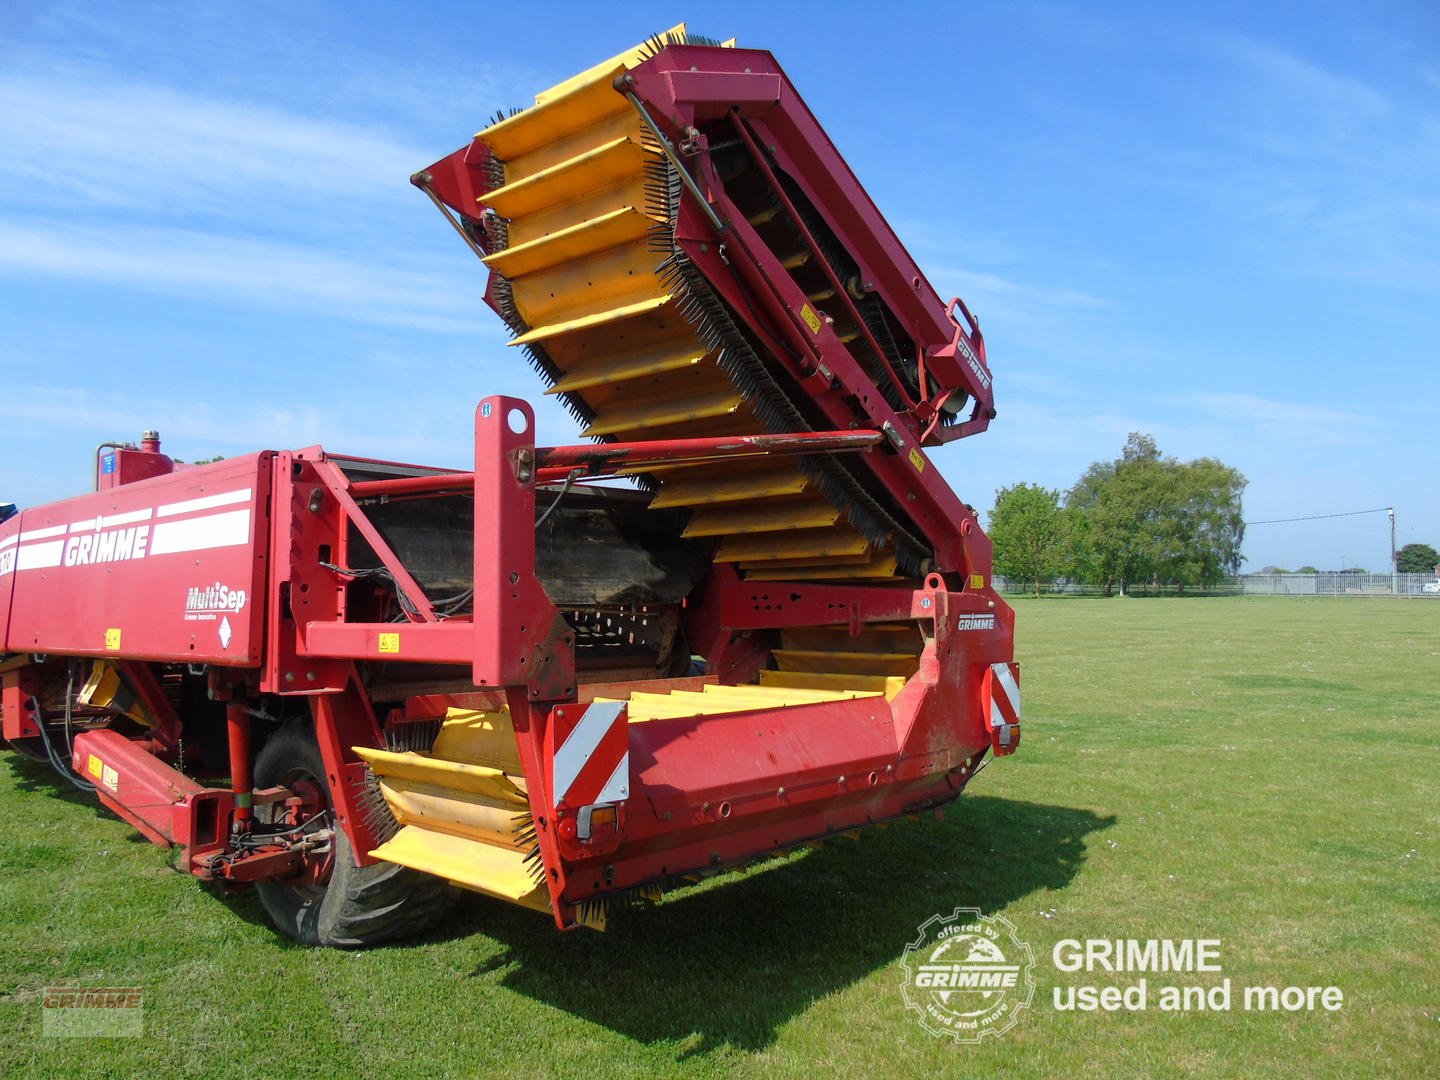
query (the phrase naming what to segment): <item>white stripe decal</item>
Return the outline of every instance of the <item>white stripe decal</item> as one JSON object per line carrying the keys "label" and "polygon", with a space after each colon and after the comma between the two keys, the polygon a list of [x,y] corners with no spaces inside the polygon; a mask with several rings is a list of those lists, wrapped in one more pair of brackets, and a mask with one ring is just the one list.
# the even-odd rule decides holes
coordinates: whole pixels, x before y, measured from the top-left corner
{"label": "white stripe decal", "polygon": [[166,517],[250,501],[253,489],[246,488],[169,504],[161,505],[156,512],[156,517]]}
{"label": "white stripe decal", "polygon": [[[138,510],[116,514],[104,515],[96,518],[97,528],[107,528],[150,520],[155,512],[150,507]],[[76,526],[71,526],[73,532]]]}
{"label": "white stripe decal", "polygon": [[600,742],[607,733],[624,706],[625,702],[592,702],[566,740],[555,752],[553,762],[553,783],[552,798],[557,803],[561,801]]}
{"label": "white stripe decal", "polygon": [[619,802],[627,799],[629,792],[629,755],[627,751],[611,776],[595,798],[595,803]]}
{"label": "white stripe decal", "polygon": [[23,545],[17,551],[16,570],[57,567],[61,562],[64,544],[63,539],[44,543]]}
{"label": "white stripe decal", "polygon": [[69,525],[69,532],[73,534],[104,529],[137,522],[150,520],[154,513],[153,509],[146,508],[139,510],[109,515],[97,515],[95,518],[74,522]]}
{"label": "white stripe decal", "polygon": [[23,542],[45,539],[62,535],[67,531],[68,525],[60,525],[38,529],[28,530],[20,534],[19,539]]}
{"label": "white stripe decal", "polygon": [[250,509],[246,509],[156,525],[150,538],[149,551],[151,556],[243,545],[249,542]]}
{"label": "white stripe decal", "polygon": [[1021,716],[1021,702],[1020,689],[1007,663],[993,664],[998,684],[1004,691],[1017,718]]}
{"label": "white stripe decal", "polygon": [[19,542],[19,533],[15,534],[0,540],[0,551]]}

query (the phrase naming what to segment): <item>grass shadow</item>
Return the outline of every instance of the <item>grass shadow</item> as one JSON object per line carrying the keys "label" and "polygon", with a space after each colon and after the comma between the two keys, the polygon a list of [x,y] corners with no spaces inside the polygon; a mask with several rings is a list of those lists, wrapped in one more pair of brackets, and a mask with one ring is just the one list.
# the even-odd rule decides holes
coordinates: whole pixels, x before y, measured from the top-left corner
{"label": "grass shadow", "polygon": [[[1081,809],[984,796],[965,796],[947,808],[945,821],[904,822],[767,864],[746,875],[733,875],[670,893],[661,904],[629,912],[603,934],[582,930],[560,935],[548,917],[468,894],[444,925],[425,937],[381,947],[402,951],[422,942],[461,942],[472,935],[488,958],[471,969],[468,977],[484,979],[642,1043],[676,1043],[680,1058],[698,1057],[723,1047],[762,1050],[789,1019],[895,961],[927,918],[962,906],[997,912],[1038,890],[1065,888],[1085,862],[1087,837],[1117,821]],[[77,792],[47,766],[6,756],[16,788],[100,809],[93,796]],[[306,948],[273,929],[252,889],[231,892],[214,886],[206,890],[240,919],[266,928],[284,951]]]}
{"label": "grass shadow", "polygon": [[725,1045],[754,1051],[770,1044],[782,1024],[815,1003],[895,961],[928,917],[962,906],[994,912],[1040,889],[1063,889],[1084,862],[1086,836],[1116,822],[1084,810],[977,795],[951,805],[945,822],[904,823],[882,833],[871,830],[857,842],[841,841],[730,881],[673,894],[657,907],[631,912],[606,934],[578,931],[560,936],[546,918],[488,903],[467,905],[444,935],[481,933],[503,944],[503,952],[475,969],[474,977],[498,977],[502,986],[644,1043],[680,1042],[683,1057],[702,1055]]}
{"label": "grass shadow", "polygon": [[[144,847],[154,847],[152,842],[113,812],[100,804],[95,794],[77,789],[66,779],[55,772],[48,762],[38,762],[14,753],[0,753],[0,757],[15,787],[19,791],[39,797],[58,800],[88,809],[97,817],[118,822],[124,827],[124,842]],[[275,928],[265,913],[254,890],[248,887],[228,889],[218,883],[198,881],[194,883],[231,910],[232,914],[250,923],[263,927],[274,936],[276,945],[282,948],[306,948]],[[191,877],[180,864],[180,848],[168,848],[171,867],[179,876]]]}
{"label": "grass shadow", "polygon": [[103,809],[93,793],[81,790],[60,774],[46,761],[37,761],[12,750],[0,749],[0,756],[17,791],[59,799],[73,804],[89,806],[98,811]]}

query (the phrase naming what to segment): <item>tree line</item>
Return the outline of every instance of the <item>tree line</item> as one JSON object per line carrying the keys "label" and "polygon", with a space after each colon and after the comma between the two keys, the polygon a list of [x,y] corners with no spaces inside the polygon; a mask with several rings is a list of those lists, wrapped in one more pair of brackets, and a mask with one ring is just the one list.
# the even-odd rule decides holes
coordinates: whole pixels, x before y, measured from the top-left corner
{"label": "tree line", "polygon": [[1151,435],[1131,433],[1118,459],[1093,463],[1066,493],[1025,482],[998,490],[989,521],[996,571],[1014,581],[1032,583],[1038,595],[1041,583],[1061,579],[1100,587],[1107,596],[1139,585],[1212,588],[1239,570],[1244,529],[1240,500],[1247,481],[1238,470],[1212,457],[1183,461],[1161,454]]}

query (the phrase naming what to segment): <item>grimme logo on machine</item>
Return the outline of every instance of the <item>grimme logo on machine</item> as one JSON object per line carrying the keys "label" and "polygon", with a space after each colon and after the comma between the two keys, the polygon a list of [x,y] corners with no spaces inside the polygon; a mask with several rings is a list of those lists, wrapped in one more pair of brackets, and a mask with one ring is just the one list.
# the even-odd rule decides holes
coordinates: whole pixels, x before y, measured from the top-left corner
{"label": "grimme logo on machine", "polygon": [[213,619],[216,614],[225,613],[239,613],[244,607],[247,600],[247,593],[243,590],[235,590],[218,581],[211,585],[200,587],[190,587],[187,594],[185,608],[187,621]]}
{"label": "grimme logo on machine", "polygon": [[919,1015],[921,1025],[934,1036],[949,1036],[963,1043],[978,1043],[987,1035],[999,1036],[1016,1024],[1020,1011],[1030,1006],[1035,992],[1034,959],[1031,947],[1018,938],[1014,925],[1002,916],[982,916],[978,909],[957,907],[949,917],[935,915],[920,926],[918,938],[907,946],[901,962],[906,974],[901,987],[905,1005]]}
{"label": "grimme logo on machine", "polygon": [[149,525],[70,536],[65,543],[63,553],[64,566],[86,565],[146,557],[151,530]]}
{"label": "grimme logo on machine", "polygon": [[964,355],[968,365],[975,376],[984,388],[989,389],[991,384],[991,378],[980,363],[978,358],[967,343],[962,338],[958,342],[960,350]]}
{"label": "grimme logo on machine", "polygon": [[995,614],[962,614],[958,617],[957,630],[962,631],[974,631],[993,630],[995,626]]}

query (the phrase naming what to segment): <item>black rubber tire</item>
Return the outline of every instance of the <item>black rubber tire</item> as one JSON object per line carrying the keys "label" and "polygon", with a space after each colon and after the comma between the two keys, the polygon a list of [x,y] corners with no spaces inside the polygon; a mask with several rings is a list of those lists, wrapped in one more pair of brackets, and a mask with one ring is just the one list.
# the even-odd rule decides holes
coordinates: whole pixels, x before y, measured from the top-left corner
{"label": "black rubber tire", "polygon": [[[283,881],[257,882],[256,893],[276,928],[303,944],[359,949],[416,934],[432,927],[447,912],[458,891],[443,879],[389,863],[357,867],[350,842],[343,831],[337,830],[332,874],[325,885],[305,885]],[[329,794],[325,771],[309,718],[293,721],[276,730],[264,743],[255,764],[254,781],[257,788],[285,786],[299,776],[309,776]]]}

